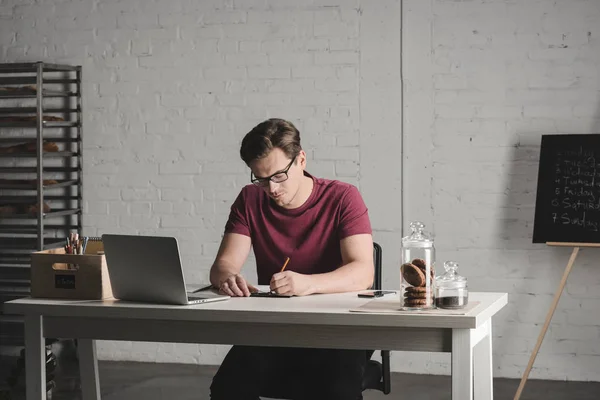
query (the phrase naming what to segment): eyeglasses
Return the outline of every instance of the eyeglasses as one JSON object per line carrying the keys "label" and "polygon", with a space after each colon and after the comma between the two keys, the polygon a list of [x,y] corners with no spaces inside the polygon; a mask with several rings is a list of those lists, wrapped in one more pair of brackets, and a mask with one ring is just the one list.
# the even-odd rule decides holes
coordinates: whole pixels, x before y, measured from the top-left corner
{"label": "eyeglasses", "polygon": [[282,183],[288,179],[288,172],[297,157],[295,156],[287,166],[285,169],[278,172],[268,177],[263,178],[259,178],[255,177],[251,171],[251,182],[255,185],[262,187],[268,187],[270,181],[274,183]]}

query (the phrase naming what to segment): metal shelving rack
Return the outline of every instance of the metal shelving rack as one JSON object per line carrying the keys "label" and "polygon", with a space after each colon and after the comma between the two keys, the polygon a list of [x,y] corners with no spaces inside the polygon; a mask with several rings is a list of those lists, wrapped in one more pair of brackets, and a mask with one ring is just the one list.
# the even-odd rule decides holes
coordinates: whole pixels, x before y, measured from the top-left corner
{"label": "metal shelving rack", "polygon": [[[21,317],[3,314],[2,307],[3,302],[29,295],[30,283],[30,256],[32,252],[62,246],[69,232],[81,233],[82,223],[82,110],[81,94],[82,67],[35,62],[24,63],[0,64],[0,151],[0,189],[0,206],[6,207],[0,214],[0,346],[24,346],[23,323]],[[38,206],[34,211],[6,212],[7,205],[19,210],[27,210],[26,206]],[[44,144],[50,142],[55,143],[59,151],[44,151]],[[50,205],[50,211],[44,211],[44,204]],[[14,147],[28,143],[28,147]],[[8,153],[7,148],[17,149]]]}

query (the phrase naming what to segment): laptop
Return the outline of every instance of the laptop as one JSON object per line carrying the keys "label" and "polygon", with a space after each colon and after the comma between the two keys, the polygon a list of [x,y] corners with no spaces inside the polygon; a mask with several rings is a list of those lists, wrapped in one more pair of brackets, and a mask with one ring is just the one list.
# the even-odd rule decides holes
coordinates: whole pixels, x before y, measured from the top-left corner
{"label": "laptop", "polygon": [[143,236],[112,234],[103,234],[102,238],[109,276],[114,297],[121,300],[161,304],[185,305],[227,300],[230,296],[218,294],[210,290],[190,292],[186,292],[186,288],[177,240],[173,237]]}

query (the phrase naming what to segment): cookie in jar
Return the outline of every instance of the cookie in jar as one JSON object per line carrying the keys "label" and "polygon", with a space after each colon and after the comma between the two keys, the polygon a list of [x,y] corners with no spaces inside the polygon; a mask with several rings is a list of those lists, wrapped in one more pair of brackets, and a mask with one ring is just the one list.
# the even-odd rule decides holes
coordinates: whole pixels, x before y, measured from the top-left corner
{"label": "cookie in jar", "polygon": [[424,230],[424,224],[417,221],[410,224],[411,233],[402,239],[402,263],[400,269],[401,309],[412,310],[435,308],[435,292],[434,288],[435,276],[435,251],[432,236]]}

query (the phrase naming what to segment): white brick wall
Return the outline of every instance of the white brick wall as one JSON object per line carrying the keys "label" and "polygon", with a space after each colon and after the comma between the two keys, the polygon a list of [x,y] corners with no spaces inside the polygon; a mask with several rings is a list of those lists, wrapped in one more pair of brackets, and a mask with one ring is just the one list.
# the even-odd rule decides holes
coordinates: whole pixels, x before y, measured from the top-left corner
{"label": "white brick wall", "polygon": [[[552,249],[531,243],[539,138],[545,132],[599,132],[600,1],[594,0],[405,0],[400,22],[400,0],[255,0],[61,1],[0,1],[0,59],[4,62],[47,60],[84,65],[85,234],[112,232],[172,235],[180,239],[187,278],[194,283],[206,280],[231,202],[249,176],[237,152],[242,135],[257,122],[275,115],[297,122],[309,157],[309,170],[320,176],[337,178],[358,184],[370,208],[376,240],[384,246],[384,286],[397,288],[400,229],[418,217],[436,232],[439,262],[450,259],[460,262],[473,290],[509,291],[510,303],[494,322],[495,376],[521,377],[568,256],[568,249]],[[532,378],[600,380],[599,322],[593,318],[599,306],[600,275],[592,263],[594,252],[582,251],[533,370]],[[102,342],[99,351],[101,358],[202,363],[220,363],[227,346]],[[393,370],[448,374],[449,356],[393,352]],[[399,156],[403,140],[405,169],[400,171]],[[400,85],[401,54],[405,83],[403,92]],[[400,44],[400,24],[405,32]]]}
{"label": "white brick wall", "polygon": [[[557,249],[531,244],[540,138],[543,133],[600,133],[600,2],[596,0],[510,1],[405,0],[403,21],[403,60],[405,84],[405,163],[404,205],[407,220],[421,214],[437,236],[438,262],[451,259],[459,262],[472,290],[509,291],[509,305],[494,321],[494,372],[496,376],[520,377],[525,369],[570,254],[570,249]],[[600,381],[600,322],[598,318],[600,273],[595,250],[584,250],[573,270],[531,374],[532,378]],[[449,357],[421,354],[411,357],[395,354],[395,366],[404,372],[415,368],[433,373],[449,373]]]}

